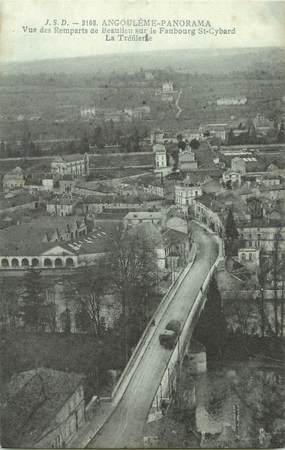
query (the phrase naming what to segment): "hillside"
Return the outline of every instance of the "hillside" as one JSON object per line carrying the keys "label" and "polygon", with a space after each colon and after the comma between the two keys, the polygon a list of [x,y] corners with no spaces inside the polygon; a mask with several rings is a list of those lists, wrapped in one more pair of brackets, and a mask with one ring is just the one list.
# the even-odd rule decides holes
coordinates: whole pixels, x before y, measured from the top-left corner
{"label": "hillside", "polygon": [[10,74],[66,73],[71,74],[96,73],[101,72],[105,73],[118,72],[125,72],[143,69],[159,69],[168,68],[170,64],[173,69],[195,73],[209,73],[213,74],[222,73],[228,73],[234,71],[255,71],[257,66],[259,71],[276,71],[284,74],[285,50],[280,48],[246,48],[242,49],[200,49],[153,51],[137,53],[129,53],[58,59],[34,61],[22,63],[11,63],[6,65],[1,73]]}

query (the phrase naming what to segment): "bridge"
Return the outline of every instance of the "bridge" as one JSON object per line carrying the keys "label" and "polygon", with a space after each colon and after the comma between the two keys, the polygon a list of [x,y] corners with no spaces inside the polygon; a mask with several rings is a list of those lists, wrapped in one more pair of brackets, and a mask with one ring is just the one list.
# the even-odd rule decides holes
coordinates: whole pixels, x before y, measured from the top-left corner
{"label": "bridge", "polygon": [[[102,427],[88,443],[87,448],[142,448],[144,427],[151,414],[160,414],[162,407],[162,400],[171,401],[172,390],[169,383],[170,377],[175,384],[177,364],[183,363],[183,358],[188,352],[189,343],[193,330],[206,301],[206,291],[210,280],[218,264],[223,258],[223,250],[220,239],[213,233],[209,232],[197,224],[193,224],[193,234],[196,248],[195,257],[184,270],[156,313],[156,326],[147,328],[121,377],[112,397],[112,406],[110,415]],[[178,319],[183,326],[175,348],[171,351],[164,348],[159,344],[159,335],[171,319]]]}

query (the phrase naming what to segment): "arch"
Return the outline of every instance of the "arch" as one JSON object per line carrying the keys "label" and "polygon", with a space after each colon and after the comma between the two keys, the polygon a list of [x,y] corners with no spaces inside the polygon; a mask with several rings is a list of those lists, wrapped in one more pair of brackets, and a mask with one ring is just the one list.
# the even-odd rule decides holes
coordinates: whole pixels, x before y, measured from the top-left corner
{"label": "arch", "polygon": [[74,265],[74,261],[71,257],[67,257],[65,262],[67,267],[73,267]]}
{"label": "arch", "polygon": [[44,266],[47,267],[52,267],[52,262],[50,258],[45,258],[44,261]]}
{"label": "arch", "polygon": [[27,258],[23,258],[21,263],[22,267],[28,267],[29,265],[29,260]]}
{"label": "arch", "polygon": [[1,262],[1,266],[4,267],[9,267],[9,262],[7,258],[2,258]]}
{"label": "arch", "polygon": [[55,267],[61,267],[63,266],[63,262],[61,258],[56,258],[54,262],[55,263]]}
{"label": "arch", "polygon": [[32,258],[32,266],[35,267],[39,266],[39,259],[37,258]]}
{"label": "arch", "polygon": [[19,260],[17,258],[13,258],[11,262],[12,267],[18,267],[19,265]]}

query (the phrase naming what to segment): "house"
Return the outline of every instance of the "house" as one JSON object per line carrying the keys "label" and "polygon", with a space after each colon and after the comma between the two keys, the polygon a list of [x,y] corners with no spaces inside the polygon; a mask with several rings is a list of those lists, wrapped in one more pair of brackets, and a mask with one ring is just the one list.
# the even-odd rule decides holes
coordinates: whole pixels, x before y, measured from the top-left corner
{"label": "house", "polygon": [[204,194],[200,198],[194,199],[191,206],[191,210],[194,215],[195,219],[206,225],[214,231],[220,234],[223,233],[224,228],[222,219],[220,217],[223,206],[222,202],[217,200],[214,195],[202,193]]}
{"label": "house", "polygon": [[85,406],[83,384],[84,377],[78,374],[65,372],[48,368],[40,367],[13,375],[8,385],[6,404],[1,416],[1,444],[8,448],[16,447],[33,448],[65,448],[78,431],[85,421]]}
{"label": "house", "polygon": [[136,210],[142,208],[142,203],[136,198],[129,196],[126,197],[117,195],[112,196],[96,195],[89,195],[82,199],[79,203],[75,209],[80,208],[82,214],[95,214],[102,213],[103,211],[107,212],[109,210],[126,210],[127,212],[130,210]]}
{"label": "house", "polygon": [[72,196],[71,194],[64,193],[59,197],[55,197],[46,201],[46,209],[48,214],[60,216],[64,217],[65,216],[72,215],[74,211],[75,206],[77,202]]}
{"label": "house", "polygon": [[155,168],[157,169],[166,168],[167,166],[167,160],[166,153],[166,149],[164,144],[156,144],[153,146],[153,150],[155,157]]}
{"label": "house", "polygon": [[149,116],[151,112],[151,108],[150,107],[146,105],[143,105],[138,107],[125,109],[124,112],[129,116],[134,119],[141,119],[141,120]]}
{"label": "house", "polygon": [[246,164],[244,159],[239,157],[234,157],[231,161],[231,167],[232,171],[234,171],[239,173],[242,175],[244,175],[246,172]]}
{"label": "house", "polygon": [[223,141],[227,140],[226,139],[226,135],[227,123],[212,123],[214,124],[210,124],[200,125],[199,130],[200,135],[200,139],[210,138],[214,137],[219,138]]}
{"label": "house", "polygon": [[240,172],[235,171],[231,169],[229,169],[225,171],[222,176],[223,184],[224,182],[227,186],[229,182],[231,186],[234,187],[235,185],[239,187],[241,184],[241,176]]}
{"label": "house", "polygon": [[89,174],[89,157],[87,153],[83,154],[85,155],[79,154],[62,155],[55,158],[51,163],[51,172],[53,177],[61,179],[66,175],[71,175],[74,179]]}
{"label": "house", "polygon": [[173,92],[174,91],[173,82],[171,81],[167,81],[169,82],[164,82],[162,85],[162,92],[165,93]]}
{"label": "house", "polygon": [[238,251],[238,261],[242,264],[248,264],[248,263],[252,264],[259,265],[260,249],[254,248],[239,248]]}
{"label": "house", "polygon": [[169,228],[166,228],[162,233],[163,243],[165,252],[166,262],[166,267],[169,268],[174,269],[185,264],[188,260],[190,249],[190,244],[188,234],[181,231]]}
{"label": "house", "polygon": [[81,119],[86,120],[88,120],[96,117],[96,109],[93,105],[92,107],[82,107],[80,110],[80,115]]}
{"label": "house", "polygon": [[191,204],[193,199],[194,199],[201,196],[203,192],[201,186],[197,184],[193,184],[189,181],[191,180],[187,178],[182,182],[178,183],[175,186],[175,203],[178,205],[183,206],[187,206]]}
{"label": "house", "polygon": [[7,192],[11,190],[18,189],[22,188],[25,184],[24,172],[23,171],[20,167],[17,167],[12,170],[4,175],[3,178],[3,192]]}
{"label": "house", "polygon": [[192,152],[191,147],[187,145],[184,151],[180,152],[179,155],[179,167],[181,171],[188,171],[194,170],[198,168],[198,166],[194,152]]}
{"label": "house", "polygon": [[[174,133],[170,131],[166,131],[156,130],[157,131],[153,131],[150,136],[150,143],[153,144],[151,145],[156,144],[177,143],[177,135]],[[153,151],[155,151],[154,149],[153,147]]]}
{"label": "house", "polygon": [[48,191],[53,191],[54,187],[54,180],[51,178],[45,178],[47,179],[42,179],[42,184],[43,190]]}
{"label": "house", "polygon": [[265,136],[270,132],[274,130],[274,121],[268,119],[264,116],[260,114],[257,114],[255,118],[254,117],[253,122],[257,135],[261,136]]}
{"label": "house", "polygon": [[265,251],[270,253],[274,251],[274,247],[276,240],[277,235],[281,236],[280,237],[279,244],[280,251],[283,252],[285,251],[285,224],[280,224],[280,220],[271,220],[267,218],[262,218],[258,219],[253,219],[249,222],[247,221],[245,222],[241,221],[238,225],[238,229],[240,238],[243,242],[243,248],[253,248],[264,249]]}
{"label": "house", "polygon": [[162,101],[171,102],[174,100],[174,94],[176,94],[177,90],[174,89],[173,83],[172,81],[162,82],[162,88],[157,90],[155,95],[159,95]]}
{"label": "house", "polygon": [[281,184],[281,177],[277,175],[271,174],[263,174],[258,176],[256,176],[256,182],[268,187],[273,186],[280,186]]}
{"label": "house", "polygon": [[161,226],[163,221],[163,216],[161,212],[149,211],[139,211],[135,212],[129,212],[124,218],[124,223],[126,227],[131,227],[137,225],[141,223],[150,223],[154,224],[158,226]]}
{"label": "house", "polygon": [[166,149],[164,144],[155,144],[153,147],[154,154],[155,164],[154,172],[159,176],[166,176],[170,173],[172,172],[172,168],[168,167],[167,160],[167,154]]}
{"label": "house", "polygon": [[217,106],[232,106],[245,105],[247,102],[247,97],[243,96],[238,96],[236,97],[225,97],[217,99]]}

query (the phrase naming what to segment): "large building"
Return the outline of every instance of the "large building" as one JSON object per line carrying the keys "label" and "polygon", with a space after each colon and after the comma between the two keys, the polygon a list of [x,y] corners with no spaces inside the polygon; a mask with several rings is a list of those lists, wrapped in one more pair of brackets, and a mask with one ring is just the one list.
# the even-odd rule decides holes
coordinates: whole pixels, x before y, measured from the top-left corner
{"label": "large building", "polygon": [[246,173],[246,163],[244,159],[239,157],[234,157],[231,161],[231,170],[235,172],[239,172],[242,176],[243,175]]}
{"label": "large building", "polygon": [[76,178],[90,174],[89,173],[89,157],[87,153],[83,154],[85,155],[80,154],[76,154],[64,155],[56,157],[54,161],[52,161],[51,166],[51,171],[54,178],[62,179],[66,175],[70,175],[74,178]]}
{"label": "large building", "polygon": [[64,216],[72,215],[74,211],[75,206],[78,201],[74,200],[71,194],[64,193],[61,197],[55,197],[46,201],[46,209],[48,214],[65,217]]}
{"label": "large building", "polygon": [[86,237],[88,233],[86,222],[84,218],[75,216],[66,217],[52,216],[44,216],[18,225],[14,225],[4,229],[0,230],[0,269],[5,270],[9,269],[14,270],[26,270],[31,267],[38,268],[71,267],[77,266],[83,263],[84,255],[88,253],[96,253],[91,249],[86,249],[84,244],[92,244],[92,240]]}
{"label": "large building", "polygon": [[209,123],[211,124],[200,125],[199,130],[200,134],[200,138],[203,140],[207,138],[218,138],[224,141],[226,140],[227,124],[228,123]]}
{"label": "large building", "polygon": [[200,197],[202,194],[202,189],[200,185],[196,184],[192,184],[189,179],[185,179],[184,181],[176,184],[175,187],[175,203],[180,206],[187,206],[191,204],[193,200],[194,199]]}
{"label": "large building", "polygon": [[1,250],[0,259],[0,270],[26,270],[31,268],[40,269],[71,269],[94,264],[102,257],[111,251],[110,240],[105,232],[101,230],[96,230],[87,234],[81,234],[68,241],[61,240],[45,242],[40,241],[34,242],[23,242],[19,239],[12,244],[7,250]]}
{"label": "large building", "polygon": [[137,211],[135,212],[129,212],[124,218],[124,223],[126,227],[131,227],[137,225],[141,223],[151,223],[158,226],[161,226],[163,221],[163,215],[161,212],[151,211]]}
{"label": "large building", "polygon": [[4,175],[3,178],[3,190],[4,192],[8,192],[8,191],[22,188],[25,184],[25,179],[23,170],[19,167],[17,167],[12,170]]}
{"label": "large building", "polygon": [[280,252],[285,252],[285,226],[280,224],[280,220],[269,220],[266,218],[261,218],[259,219],[254,219],[249,222],[241,222],[238,227],[239,235],[243,243],[243,248],[253,248],[262,249],[268,253],[272,253],[275,247],[277,238],[278,238]]}
{"label": "large building", "polygon": [[180,170],[184,171],[188,171],[195,170],[199,167],[196,160],[195,153],[191,151],[191,146],[187,145],[184,151],[180,152],[179,155],[179,166]]}
{"label": "large building", "polygon": [[7,448],[17,447],[32,448],[65,448],[85,421],[85,406],[83,384],[83,376],[78,374],[59,371],[42,367],[15,374],[11,379],[7,389],[7,400],[1,415],[1,444]]}

